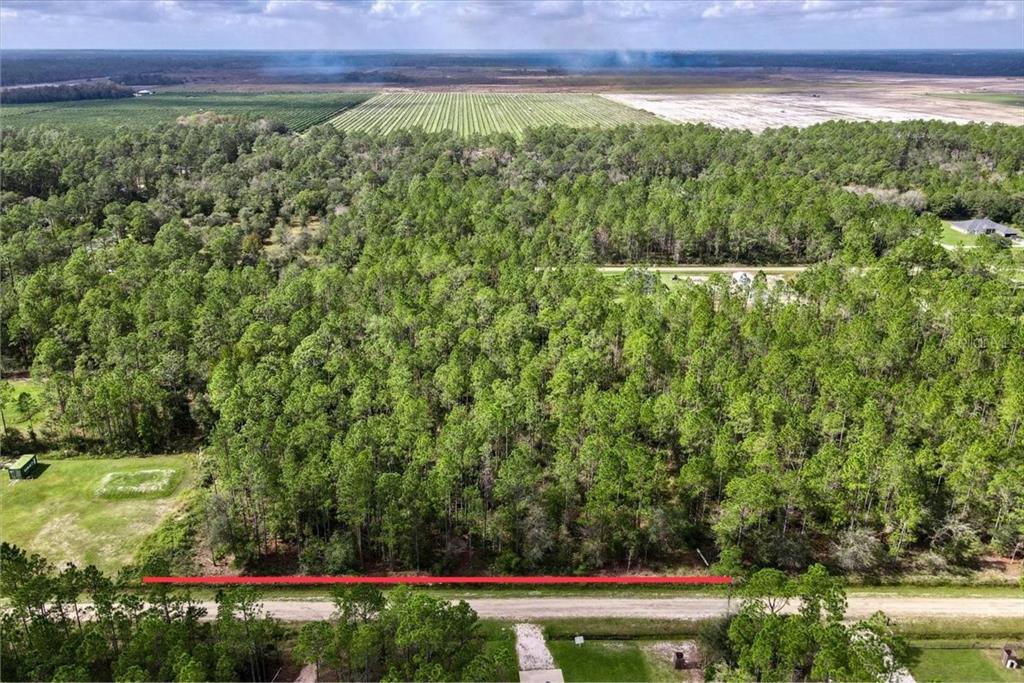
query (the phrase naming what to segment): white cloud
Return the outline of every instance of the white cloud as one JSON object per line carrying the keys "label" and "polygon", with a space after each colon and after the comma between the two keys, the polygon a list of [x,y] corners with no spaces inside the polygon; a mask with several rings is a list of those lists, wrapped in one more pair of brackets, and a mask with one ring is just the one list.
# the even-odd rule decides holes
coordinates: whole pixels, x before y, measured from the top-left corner
{"label": "white cloud", "polygon": [[565,48],[666,49],[808,49],[913,47],[1024,47],[1024,0],[698,0],[674,2],[655,0],[117,0],[1,0],[4,47],[178,47],[306,49],[400,48],[465,49]]}

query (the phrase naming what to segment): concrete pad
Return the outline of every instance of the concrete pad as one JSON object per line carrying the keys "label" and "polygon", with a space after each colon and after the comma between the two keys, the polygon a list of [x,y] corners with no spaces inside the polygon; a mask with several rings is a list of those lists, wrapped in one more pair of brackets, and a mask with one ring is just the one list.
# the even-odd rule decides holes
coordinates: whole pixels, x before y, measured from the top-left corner
{"label": "concrete pad", "polygon": [[549,669],[545,670],[540,670],[520,671],[519,675],[521,683],[564,683],[564,679],[560,669]]}

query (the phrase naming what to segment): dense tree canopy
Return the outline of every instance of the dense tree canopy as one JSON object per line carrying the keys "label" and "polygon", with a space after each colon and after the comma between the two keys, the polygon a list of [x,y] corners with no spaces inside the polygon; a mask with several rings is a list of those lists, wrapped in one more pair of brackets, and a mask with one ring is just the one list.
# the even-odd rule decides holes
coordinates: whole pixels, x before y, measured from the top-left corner
{"label": "dense tree canopy", "polygon": [[82,570],[70,564],[57,571],[44,559],[3,542],[0,546],[0,586],[6,601],[1,620],[4,636],[0,641],[4,680],[105,681],[190,681],[223,680],[251,681],[270,680],[280,657],[277,646],[283,632],[279,624],[264,615],[251,590],[230,590],[218,596],[216,619],[206,622],[206,609],[187,595],[176,595],[160,589],[147,594],[125,591],[91,566]]}
{"label": "dense tree canopy", "polygon": [[893,633],[885,616],[881,613],[851,624],[845,623],[846,597],[840,581],[830,576],[822,565],[813,565],[803,576],[792,580],[777,569],[763,569],[752,575],[740,589],[744,599],[736,615],[703,623],[700,640],[705,658],[705,670],[714,680],[739,681],[856,681],[893,680],[905,666],[908,653],[905,641]]}
{"label": "dense tree canopy", "polygon": [[[87,438],[108,449],[153,452],[200,439],[212,470],[209,504],[213,544],[246,562],[290,547],[306,572],[337,572],[377,565],[444,570],[479,564],[503,571],[569,570],[674,560],[700,549],[731,569],[744,562],[800,568],[819,558],[851,571],[870,572],[924,550],[936,561],[970,565],[986,547],[1009,554],[1024,543],[1024,450],[1019,433],[1024,404],[1024,294],[992,266],[1011,258],[995,244],[962,256],[937,246],[938,215],[980,214],[1024,223],[1024,134],[1019,127],[841,123],[755,135],[692,125],[589,131],[533,130],[524,140],[396,133],[378,140],[318,127],[299,138],[260,122],[168,126],[142,135],[121,133],[92,144],[47,130],[7,134],[0,161],[4,176],[2,332],[4,361],[45,380],[59,439]],[[611,280],[594,271],[593,263],[653,260],[675,262],[823,262],[789,284],[738,287],[723,279],[668,288],[644,277]]]}
{"label": "dense tree canopy", "polygon": [[[173,593],[158,585],[147,591],[112,581],[91,566],[80,569],[71,564],[57,570],[44,559],[5,543],[0,544],[0,585],[5,601],[0,620],[4,636],[0,641],[3,680],[102,681],[275,681],[288,657],[282,649],[288,639],[285,627],[264,613],[251,588],[237,588],[217,593],[215,615],[187,594]],[[317,665],[317,680],[368,681],[391,680],[441,681],[462,680],[514,680],[516,667],[511,648],[486,650],[477,615],[465,602],[456,603],[400,587],[386,599],[379,591],[358,587],[337,595],[337,613],[333,621],[305,623],[291,647],[290,661]]]}

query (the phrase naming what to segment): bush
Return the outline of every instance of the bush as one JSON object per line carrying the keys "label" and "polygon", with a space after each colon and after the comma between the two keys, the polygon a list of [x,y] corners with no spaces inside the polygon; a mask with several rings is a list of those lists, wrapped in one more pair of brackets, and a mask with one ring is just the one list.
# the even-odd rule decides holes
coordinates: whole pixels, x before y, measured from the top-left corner
{"label": "bush", "polygon": [[701,660],[704,664],[706,677],[710,681],[713,677],[713,672],[716,664],[724,664],[730,667],[735,666],[735,660],[729,638],[729,629],[733,616],[729,615],[724,617],[710,619],[702,622],[698,628],[697,641],[701,656]]}
{"label": "bush", "polygon": [[845,572],[861,574],[868,574],[877,571],[884,559],[883,547],[881,541],[867,529],[861,528],[845,530],[833,547],[833,555],[836,562]]}
{"label": "bush", "polygon": [[984,549],[976,530],[969,524],[960,519],[953,519],[946,522],[936,533],[932,540],[931,547],[950,563],[962,567],[976,567]]}
{"label": "bush", "polygon": [[336,532],[327,542],[321,539],[314,539],[305,543],[299,555],[300,570],[306,574],[324,574],[333,575],[342,574],[352,569],[356,559],[351,540],[345,535]]}

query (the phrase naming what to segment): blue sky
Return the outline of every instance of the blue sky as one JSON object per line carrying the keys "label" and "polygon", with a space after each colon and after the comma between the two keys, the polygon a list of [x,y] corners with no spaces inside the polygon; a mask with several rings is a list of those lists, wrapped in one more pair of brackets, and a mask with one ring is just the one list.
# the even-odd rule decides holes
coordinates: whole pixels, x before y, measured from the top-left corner
{"label": "blue sky", "polygon": [[3,48],[282,49],[767,49],[1019,48],[1024,49],[1024,0],[697,0],[676,2],[657,0],[43,0],[0,0],[0,44]]}

